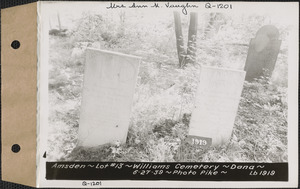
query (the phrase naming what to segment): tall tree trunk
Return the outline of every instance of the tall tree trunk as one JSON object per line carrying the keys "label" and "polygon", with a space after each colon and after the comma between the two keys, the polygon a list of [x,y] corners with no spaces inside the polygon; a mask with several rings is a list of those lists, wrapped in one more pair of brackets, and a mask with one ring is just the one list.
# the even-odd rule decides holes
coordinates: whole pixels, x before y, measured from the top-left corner
{"label": "tall tree trunk", "polygon": [[196,46],[197,32],[198,18],[198,14],[194,12],[191,12],[190,15],[190,23],[189,27],[188,38],[187,53],[186,64],[193,64],[195,63],[196,55]]}
{"label": "tall tree trunk", "polygon": [[176,11],[174,11],[174,16],[175,28],[176,40],[177,48],[179,63],[179,67],[183,67],[185,63],[185,55],[186,53],[184,47],[184,42],[182,33],[182,29],[181,22],[180,13]]}

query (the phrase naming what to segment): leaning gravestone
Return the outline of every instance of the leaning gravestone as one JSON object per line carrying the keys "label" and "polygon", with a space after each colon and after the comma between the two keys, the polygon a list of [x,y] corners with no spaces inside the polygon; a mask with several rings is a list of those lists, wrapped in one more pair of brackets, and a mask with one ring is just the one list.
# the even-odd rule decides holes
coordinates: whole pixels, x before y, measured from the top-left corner
{"label": "leaning gravestone", "polygon": [[271,25],[266,25],[261,28],[257,31],[255,39],[251,39],[245,66],[246,76],[246,81],[251,81],[262,76],[266,75],[271,76],[274,69],[277,58],[280,49],[281,41],[282,40],[278,40],[279,36],[279,31],[275,26]]}
{"label": "leaning gravestone", "polygon": [[91,147],[118,141],[122,143],[126,142],[131,112],[131,108],[138,71],[140,61],[139,57],[132,56],[108,51],[93,49],[87,49],[82,98],[80,114],[78,146],[82,146]]}
{"label": "leaning gravestone", "polygon": [[195,106],[191,116],[189,134],[186,141],[193,145],[200,146],[204,148],[208,147],[211,145],[218,145],[224,143],[230,139],[234,123],[243,86],[245,75],[244,71],[217,68],[205,66],[201,66],[200,77],[200,81],[198,85],[195,102]]}

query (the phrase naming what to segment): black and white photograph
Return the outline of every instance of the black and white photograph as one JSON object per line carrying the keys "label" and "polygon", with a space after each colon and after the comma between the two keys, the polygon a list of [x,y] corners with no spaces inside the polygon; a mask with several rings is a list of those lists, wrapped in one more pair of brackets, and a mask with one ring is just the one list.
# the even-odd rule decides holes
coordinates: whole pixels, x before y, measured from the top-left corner
{"label": "black and white photograph", "polygon": [[[134,174],[140,174],[139,170],[146,170],[157,166],[165,172],[169,162],[181,171],[185,170],[185,163],[198,163],[199,168],[205,165],[200,163],[230,163],[230,169],[243,169],[253,174],[263,174],[279,178],[288,176],[278,176],[272,168],[263,173],[251,169],[251,165],[239,165],[233,163],[268,163],[288,166],[291,154],[289,134],[292,128],[297,129],[297,122],[290,122],[290,107],[293,102],[289,99],[292,85],[298,61],[294,59],[298,45],[294,38],[299,34],[297,18],[290,19],[299,12],[292,10],[292,3],[284,7],[275,3],[252,2],[242,9],[241,3],[225,2],[221,3],[171,2],[44,2],[41,4],[40,31],[41,60],[39,64],[41,83],[45,89],[40,95],[40,99],[48,99],[41,104],[40,139],[40,154],[44,156],[45,162],[52,162],[50,168],[69,168],[75,162],[99,162],[113,162],[117,165],[128,162],[128,167],[139,167]],[[219,171],[217,180],[222,180],[222,174],[217,165],[208,164],[213,172]],[[129,164],[136,161],[142,164]],[[202,172],[207,176],[210,172]]]}

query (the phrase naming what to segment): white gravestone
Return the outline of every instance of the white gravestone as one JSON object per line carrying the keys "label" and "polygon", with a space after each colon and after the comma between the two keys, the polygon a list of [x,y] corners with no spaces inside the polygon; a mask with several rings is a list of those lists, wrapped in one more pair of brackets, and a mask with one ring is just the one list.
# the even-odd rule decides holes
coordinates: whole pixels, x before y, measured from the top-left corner
{"label": "white gravestone", "polygon": [[201,66],[200,77],[200,81],[198,85],[194,109],[191,117],[189,133],[189,140],[191,140],[193,144],[209,147],[211,145],[217,145],[222,144],[230,139],[237,111],[245,77],[245,71],[215,68],[206,66]]}
{"label": "white gravestone", "polygon": [[90,48],[86,50],[86,59],[84,77],[83,90],[80,114],[78,146],[92,147],[112,142],[118,142],[125,143],[127,136],[131,113],[131,109],[138,72],[139,64],[141,59],[138,57],[107,51]]}

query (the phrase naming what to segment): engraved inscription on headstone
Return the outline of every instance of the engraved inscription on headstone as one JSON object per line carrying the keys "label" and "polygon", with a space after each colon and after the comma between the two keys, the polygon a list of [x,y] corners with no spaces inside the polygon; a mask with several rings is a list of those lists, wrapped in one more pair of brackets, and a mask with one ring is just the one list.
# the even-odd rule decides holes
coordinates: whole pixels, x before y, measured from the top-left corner
{"label": "engraved inscription on headstone", "polygon": [[259,78],[265,74],[271,76],[274,69],[279,51],[280,50],[281,40],[278,40],[279,36],[279,31],[275,26],[271,25],[266,25],[261,28],[257,31],[255,39],[251,39],[245,66],[246,76],[246,81],[251,81],[255,78]]}
{"label": "engraved inscription on headstone", "polygon": [[126,142],[131,112],[131,108],[138,71],[140,61],[139,57],[132,56],[113,52],[94,49],[89,48],[86,52],[86,59],[81,107],[80,114],[78,146],[82,146],[91,147],[101,145],[106,143],[120,141],[122,144]]}
{"label": "engraved inscription on headstone", "polygon": [[[244,71],[217,68],[205,66],[201,66],[200,79],[197,90],[194,109],[191,118],[189,131],[189,135],[194,136],[198,136],[199,141],[201,138],[201,143],[206,144],[219,145],[229,140],[232,132],[240,98],[241,92],[242,92],[245,75]],[[207,138],[212,140],[204,142]]]}

